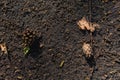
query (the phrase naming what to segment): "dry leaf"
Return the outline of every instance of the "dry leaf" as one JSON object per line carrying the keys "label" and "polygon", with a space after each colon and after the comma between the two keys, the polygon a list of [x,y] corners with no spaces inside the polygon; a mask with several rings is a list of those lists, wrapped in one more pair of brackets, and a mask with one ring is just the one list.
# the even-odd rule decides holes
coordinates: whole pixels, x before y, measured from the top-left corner
{"label": "dry leaf", "polygon": [[0,45],[1,51],[5,53],[6,55],[8,53],[7,48],[5,43],[1,43]]}
{"label": "dry leaf", "polygon": [[82,19],[77,22],[77,23],[80,28],[80,29],[84,30],[88,30],[92,32],[96,31],[95,30],[95,28],[99,28],[99,25],[98,24],[89,22],[84,16]]}
{"label": "dry leaf", "polygon": [[90,45],[91,44],[84,43],[82,47],[84,53],[86,57],[89,57],[87,58],[91,57],[92,53],[92,49]]}

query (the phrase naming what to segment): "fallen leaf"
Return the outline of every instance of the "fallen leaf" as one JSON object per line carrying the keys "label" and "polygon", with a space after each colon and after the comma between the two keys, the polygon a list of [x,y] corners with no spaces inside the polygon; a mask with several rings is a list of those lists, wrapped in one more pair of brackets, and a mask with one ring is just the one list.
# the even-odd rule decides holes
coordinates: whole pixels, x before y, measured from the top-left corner
{"label": "fallen leaf", "polygon": [[85,56],[89,58],[90,56],[91,58],[92,53],[92,49],[90,45],[91,44],[85,43],[84,42],[82,48],[85,55]]}
{"label": "fallen leaf", "polygon": [[6,55],[8,53],[7,48],[5,43],[1,43],[0,45],[1,51],[5,53]]}
{"label": "fallen leaf", "polygon": [[99,24],[89,22],[84,16],[82,19],[77,22],[78,25],[80,29],[84,30],[88,30],[92,32],[96,31],[95,30],[95,28],[100,28]]}

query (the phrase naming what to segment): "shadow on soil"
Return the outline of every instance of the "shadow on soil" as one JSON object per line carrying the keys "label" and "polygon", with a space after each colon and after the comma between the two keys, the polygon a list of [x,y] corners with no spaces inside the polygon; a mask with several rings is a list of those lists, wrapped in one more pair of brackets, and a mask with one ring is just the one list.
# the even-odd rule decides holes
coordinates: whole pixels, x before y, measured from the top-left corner
{"label": "shadow on soil", "polygon": [[33,59],[34,57],[34,59],[39,57],[39,56],[42,52],[42,47],[40,47],[40,44],[42,37],[37,37],[33,42],[31,46],[30,45],[30,50],[27,56],[26,54],[26,58],[27,57],[30,55]]}
{"label": "shadow on soil", "polygon": [[85,58],[89,66],[92,67],[96,66],[96,64],[94,56],[93,55],[89,58],[86,58],[85,56]]}

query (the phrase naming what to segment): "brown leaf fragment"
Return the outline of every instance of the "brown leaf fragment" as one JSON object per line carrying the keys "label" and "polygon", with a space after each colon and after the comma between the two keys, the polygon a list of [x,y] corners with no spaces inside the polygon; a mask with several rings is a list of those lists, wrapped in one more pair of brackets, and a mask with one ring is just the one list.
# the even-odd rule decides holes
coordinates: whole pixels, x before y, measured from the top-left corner
{"label": "brown leaf fragment", "polygon": [[84,30],[88,30],[92,32],[96,31],[95,30],[95,28],[99,28],[100,27],[99,24],[89,22],[84,16],[82,19],[77,22],[78,25],[80,29]]}
{"label": "brown leaf fragment", "polygon": [[1,51],[5,53],[6,55],[8,53],[7,48],[5,43],[1,43],[0,45]]}
{"label": "brown leaf fragment", "polygon": [[91,44],[85,43],[84,42],[82,48],[85,55],[85,56],[89,58],[90,56],[91,58],[92,53],[92,49],[90,45]]}

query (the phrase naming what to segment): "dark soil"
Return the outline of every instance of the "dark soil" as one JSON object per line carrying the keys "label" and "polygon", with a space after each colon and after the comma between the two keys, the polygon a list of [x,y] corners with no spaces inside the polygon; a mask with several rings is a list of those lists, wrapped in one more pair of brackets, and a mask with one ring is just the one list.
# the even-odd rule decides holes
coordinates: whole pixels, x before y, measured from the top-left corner
{"label": "dark soil", "polygon": [[[109,0],[106,2],[102,2],[106,0],[92,0],[92,3],[90,7],[90,0],[0,0],[0,43],[5,42],[8,48],[8,54],[2,54],[0,50],[0,80],[120,80],[120,0]],[[76,22],[84,16],[89,17],[91,14],[91,21],[100,24],[101,29],[96,30],[93,34],[93,43],[92,41],[93,55],[91,59],[84,59],[82,48],[83,42],[90,42],[90,37],[89,32],[80,30]],[[38,32],[35,35],[43,37],[38,41],[37,45],[32,45],[33,50],[26,58],[23,52],[23,43],[22,38],[17,34],[22,34],[22,32],[28,28]],[[64,64],[60,68],[60,63],[64,60]],[[44,46],[38,50],[38,46],[42,46],[40,45]],[[90,15],[90,9],[92,10]]]}

